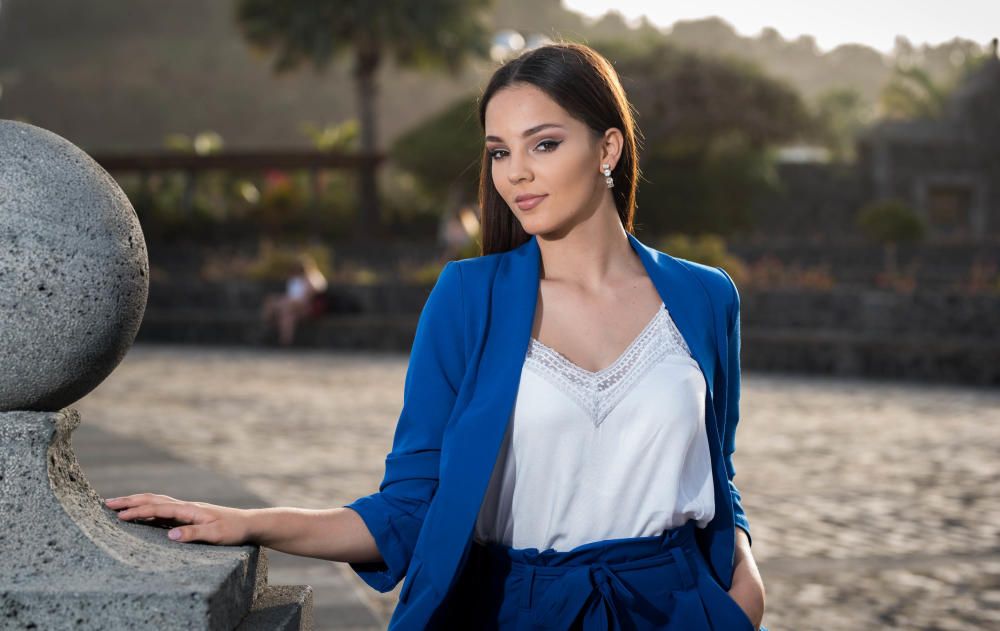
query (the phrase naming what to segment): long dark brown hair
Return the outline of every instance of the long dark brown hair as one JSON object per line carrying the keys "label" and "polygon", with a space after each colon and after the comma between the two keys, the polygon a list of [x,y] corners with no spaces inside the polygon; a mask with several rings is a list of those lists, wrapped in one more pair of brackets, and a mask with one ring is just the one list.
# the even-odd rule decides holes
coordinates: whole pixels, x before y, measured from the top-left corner
{"label": "long dark brown hair", "polygon": [[[620,129],[624,139],[621,157],[612,172],[614,180],[613,196],[622,225],[627,232],[632,232],[636,189],[639,176],[638,155],[639,132],[635,124],[633,107],[628,101],[616,71],[608,60],[592,48],[578,43],[560,42],[532,49],[506,62],[495,71],[479,100],[478,111],[481,125],[485,132],[485,114],[488,103],[499,90],[515,84],[529,84],[543,91],[572,116],[583,122],[600,138],[610,128]],[[493,183],[490,156],[484,149],[481,164],[479,188],[479,201],[482,212],[482,255],[508,251],[524,243],[529,237]]]}

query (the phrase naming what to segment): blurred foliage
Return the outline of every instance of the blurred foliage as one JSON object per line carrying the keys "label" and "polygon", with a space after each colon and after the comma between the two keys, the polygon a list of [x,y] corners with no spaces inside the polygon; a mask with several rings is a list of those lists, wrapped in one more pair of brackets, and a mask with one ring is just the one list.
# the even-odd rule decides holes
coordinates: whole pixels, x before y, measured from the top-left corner
{"label": "blurred foliage", "polygon": [[325,0],[238,0],[236,6],[237,21],[246,40],[255,47],[275,54],[274,69],[278,72],[288,71],[308,63],[321,70],[340,54],[353,53],[362,71],[374,70],[383,54],[390,55],[401,66],[425,70],[444,67],[455,73],[461,70],[469,52],[487,55],[488,30],[486,10],[491,6],[491,0],[467,0],[463,2],[440,0],[371,2],[367,0],[342,0],[336,3]]}
{"label": "blurred foliage", "polygon": [[713,234],[703,234],[696,236],[679,233],[671,233],[659,239],[659,249],[672,255],[708,265],[725,267],[727,263],[732,264],[737,260],[728,253],[725,239],[719,235]]}
{"label": "blurred foliage", "polygon": [[815,124],[797,92],[789,85],[765,75],[757,66],[738,59],[708,56],[681,50],[663,42],[602,43],[601,52],[616,60],[615,65],[635,109],[644,138],[641,166],[643,176],[638,192],[637,222],[654,233],[676,232],[729,234],[751,229],[755,222],[749,211],[753,199],[777,186],[772,147],[815,133]]}
{"label": "blurred foliage", "polygon": [[659,249],[673,256],[707,265],[723,267],[733,278],[737,285],[745,275],[744,264],[742,260],[728,252],[725,239],[717,234],[706,233],[695,236],[681,233],[671,233],[661,238],[658,243]]}
{"label": "blurred foliage", "polygon": [[353,274],[353,282],[362,285],[375,285],[383,281],[382,277],[374,270],[367,268],[360,268]]}
{"label": "blurred foliage", "polygon": [[250,256],[231,253],[222,254],[208,253],[202,263],[199,275],[202,280],[221,282],[238,279],[261,281],[285,281],[300,269],[299,256],[304,255],[311,256],[322,274],[329,280],[333,274],[333,250],[323,244],[287,241],[278,243],[266,238],[260,240],[254,254]]}
{"label": "blurred foliage", "polygon": [[878,102],[879,116],[892,119],[940,118],[945,112],[950,96],[992,55],[983,51],[967,51],[953,56],[952,63],[945,72],[933,72],[926,59],[920,59],[919,55],[902,56],[896,59],[890,76],[880,92]]}
{"label": "blurred foliage", "polygon": [[943,113],[948,94],[953,86],[933,79],[927,71],[917,66],[904,68],[897,65],[894,69],[892,75],[880,94],[879,105],[882,116],[888,118],[937,118]]}
{"label": "blurred foliage", "polygon": [[832,88],[822,93],[817,97],[813,110],[817,126],[816,138],[820,144],[829,150],[833,160],[841,162],[853,161],[856,156],[856,142],[858,134],[873,120],[874,112],[870,106],[866,104],[860,92],[852,88]]}
{"label": "blurred foliage", "polygon": [[289,219],[297,210],[306,206],[307,196],[307,191],[300,181],[302,174],[289,175],[281,171],[269,171],[264,178],[264,186],[259,196],[259,202],[252,207],[251,216],[256,221],[270,233],[278,232],[289,223]]}
{"label": "blurred foliage", "polygon": [[[376,95],[375,76],[386,57],[392,57],[398,66],[424,71],[443,69],[456,76],[472,56],[487,57],[489,49],[489,27],[487,21],[491,0],[439,0],[371,2],[364,0],[342,0],[338,2],[323,0],[237,0],[236,19],[245,39],[257,49],[274,53],[274,71],[279,74],[309,64],[317,71],[323,70],[337,57],[350,53],[359,107],[361,151],[368,154],[376,152]],[[359,177],[361,230],[369,236],[380,221],[376,185],[376,167],[369,164],[362,167]]]}
{"label": "blurred foliage", "polygon": [[340,123],[326,125],[321,127],[312,122],[305,122],[299,127],[302,131],[312,142],[319,151],[354,151],[358,150],[359,126],[357,119],[351,119]]}
{"label": "blurred foliage", "polygon": [[681,49],[665,42],[643,45],[634,43],[606,42],[597,45],[602,53],[613,59],[624,86],[639,115],[639,122],[649,146],[666,145],[676,152],[693,152],[718,136],[737,132],[745,137],[748,145],[758,147],[789,140],[813,131],[813,123],[801,98],[791,85],[765,74],[759,66],[738,58],[708,56]]}
{"label": "blurred foliage", "polygon": [[[180,172],[154,172],[146,176],[124,175],[118,181],[134,206],[148,240],[168,242],[182,240],[212,242],[254,239],[267,235],[279,235],[292,238],[316,237],[330,239],[344,238],[352,233],[355,222],[355,173],[339,170],[291,171],[273,170],[247,175],[241,172],[214,170],[190,175]],[[166,147],[180,151],[213,153],[223,146],[223,140],[216,132],[203,132],[192,139],[179,133],[165,139]]]}
{"label": "blurred foliage", "polygon": [[418,284],[427,285],[433,285],[436,281],[443,267],[443,263],[439,262],[430,262],[403,273],[402,277],[407,280]]}
{"label": "blurred foliage", "polygon": [[734,280],[739,287],[767,289],[782,288],[797,288],[815,290],[830,290],[836,285],[836,280],[832,273],[830,263],[813,266],[789,265],[773,254],[763,256],[752,262],[745,264],[742,268],[742,275],[740,279],[733,275]]}
{"label": "blurred foliage", "polygon": [[911,207],[899,199],[889,199],[869,203],[859,210],[857,222],[866,237],[880,244],[920,240],[924,236],[925,230],[924,223]]}
{"label": "blurred foliage", "polygon": [[915,286],[915,278],[913,272],[899,273],[897,258],[897,244],[901,242],[915,241],[921,239],[926,231],[925,224],[910,206],[898,199],[888,199],[871,202],[859,210],[857,223],[867,238],[883,245],[883,270],[876,279],[876,285],[884,287],[888,287],[898,291],[912,291]]}
{"label": "blurred foliage", "polygon": [[481,156],[484,150],[483,134],[478,119],[476,94],[458,100],[443,111],[432,116],[407,133],[400,136],[390,149],[390,159],[414,175],[425,190],[443,200],[456,188],[463,197],[472,200],[476,199]]}
{"label": "blurred foliage", "polygon": [[387,235],[410,239],[435,239],[442,212],[441,207],[442,201],[440,197],[429,192],[413,174],[400,168],[397,164],[390,163],[383,168],[380,174],[380,188],[382,204],[382,217],[381,222]]}
{"label": "blurred foliage", "polygon": [[144,179],[133,175],[119,176],[118,181],[135,208],[147,240],[170,243],[183,240],[208,243],[252,239],[268,235],[296,238],[311,236],[327,239],[343,239],[351,234],[355,223],[354,174],[340,171],[319,171],[313,176],[310,172],[273,170],[249,176],[221,171],[200,173],[190,183],[186,174],[177,172],[152,173]]}
{"label": "blurred foliage", "polygon": [[715,234],[705,234],[694,236],[675,232],[659,239],[658,248],[670,255],[706,265],[722,267],[732,278],[738,289],[745,288],[762,288],[795,287],[808,289],[823,290],[832,288],[836,283],[828,264],[816,266],[787,265],[774,255],[763,256],[750,263],[729,252],[724,238]]}
{"label": "blurred foliage", "polygon": [[205,131],[192,136],[179,133],[168,134],[164,140],[164,147],[169,150],[200,155],[209,155],[221,152],[224,147],[224,141],[221,135],[213,131]]}
{"label": "blurred foliage", "polygon": [[874,283],[875,287],[899,293],[910,293],[914,292],[917,286],[916,265],[910,264],[903,270],[898,270],[893,267],[890,269],[884,269],[875,275]]}
{"label": "blurred foliage", "polygon": [[321,273],[329,279],[333,274],[333,252],[330,247],[319,244],[297,245],[284,244],[278,246],[272,241],[267,239],[261,241],[256,259],[249,262],[245,269],[245,277],[255,280],[285,280],[301,267],[300,258],[303,254],[312,257]]}
{"label": "blurred foliage", "polygon": [[971,264],[966,277],[957,284],[957,288],[967,293],[974,294],[983,294],[1000,293],[1000,266],[995,260],[989,261],[976,260]]}

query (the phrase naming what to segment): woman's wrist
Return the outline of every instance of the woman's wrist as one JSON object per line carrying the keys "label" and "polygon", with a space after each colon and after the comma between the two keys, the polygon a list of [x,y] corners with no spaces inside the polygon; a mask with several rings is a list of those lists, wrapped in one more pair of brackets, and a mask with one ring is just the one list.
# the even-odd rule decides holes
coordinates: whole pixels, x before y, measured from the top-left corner
{"label": "woman's wrist", "polygon": [[737,527],[737,538],[736,551],[734,559],[734,571],[729,594],[744,610],[749,618],[759,626],[763,617],[765,606],[765,596],[764,585],[748,542],[746,533]]}
{"label": "woman's wrist", "polygon": [[247,543],[264,547],[273,547],[272,535],[270,525],[272,521],[273,512],[273,508],[258,508],[254,509],[243,509]]}

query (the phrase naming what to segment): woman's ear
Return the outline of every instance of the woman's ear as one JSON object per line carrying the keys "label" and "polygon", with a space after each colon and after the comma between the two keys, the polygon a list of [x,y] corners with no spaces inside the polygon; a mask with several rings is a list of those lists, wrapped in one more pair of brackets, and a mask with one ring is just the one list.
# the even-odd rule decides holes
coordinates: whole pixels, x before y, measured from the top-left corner
{"label": "woman's ear", "polygon": [[623,148],[624,140],[622,132],[616,128],[608,128],[601,139],[601,164],[610,164],[612,170],[616,167],[620,159]]}

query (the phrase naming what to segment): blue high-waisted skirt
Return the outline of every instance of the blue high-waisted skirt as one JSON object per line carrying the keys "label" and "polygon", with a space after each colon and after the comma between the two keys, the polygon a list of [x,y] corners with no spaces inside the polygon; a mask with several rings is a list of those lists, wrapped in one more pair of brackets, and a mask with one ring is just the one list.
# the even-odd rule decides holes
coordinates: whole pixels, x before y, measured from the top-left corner
{"label": "blue high-waisted skirt", "polygon": [[460,579],[444,605],[444,628],[553,631],[577,629],[584,630],[757,631],[749,618],[714,578],[694,539],[696,521],[690,520],[683,525],[655,536],[604,540],[581,545],[569,551],[518,549],[496,543],[473,542],[469,560]]}

